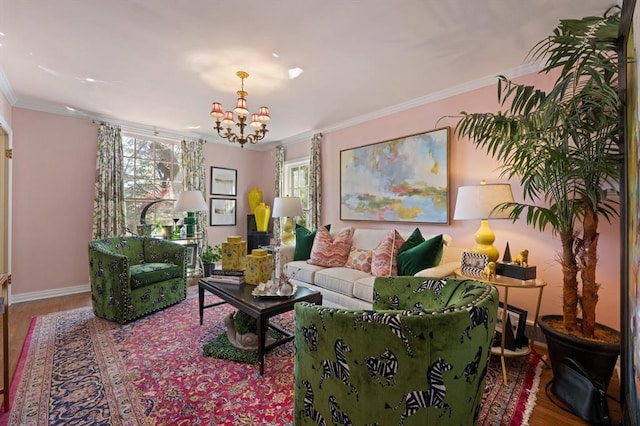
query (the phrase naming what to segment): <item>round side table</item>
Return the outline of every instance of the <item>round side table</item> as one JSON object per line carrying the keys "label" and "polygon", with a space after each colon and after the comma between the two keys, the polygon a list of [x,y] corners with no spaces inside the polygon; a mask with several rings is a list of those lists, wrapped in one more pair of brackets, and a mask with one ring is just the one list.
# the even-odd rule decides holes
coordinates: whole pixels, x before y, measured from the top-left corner
{"label": "round side table", "polygon": [[538,295],[535,312],[532,335],[527,346],[523,348],[515,350],[510,350],[505,348],[505,332],[501,332],[501,342],[500,347],[493,347],[490,353],[500,356],[504,383],[507,384],[507,379],[505,362],[505,358],[524,356],[530,354],[533,350],[533,343],[537,334],[537,323],[544,287],[548,284],[543,280],[539,279],[523,280],[502,276],[496,276],[490,280],[475,276],[470,276],[463,274],[461,270],[458,269],[454,271],[456,277],[475,280],[491,284],[504,289],[502,317],[503,328],[507,324],[508,298],[510,289],[534,289],[538,290]]}

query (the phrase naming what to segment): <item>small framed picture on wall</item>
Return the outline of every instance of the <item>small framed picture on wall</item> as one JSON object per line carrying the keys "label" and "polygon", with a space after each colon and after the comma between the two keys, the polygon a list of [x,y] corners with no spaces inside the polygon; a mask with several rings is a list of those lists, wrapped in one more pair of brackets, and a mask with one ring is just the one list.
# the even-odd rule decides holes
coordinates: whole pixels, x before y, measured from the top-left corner
{"label": "small framed picture on wall", "polygon": [[210,180],[210,194],[212,195],[237,196],[237,170],[233,169],[217,167],[211,167]]}
{"label": "small framed picture on wall", "polygon": [[236,199],[210,198],[210,208],[209,212],[210,222],[210,226],[236,226]]}

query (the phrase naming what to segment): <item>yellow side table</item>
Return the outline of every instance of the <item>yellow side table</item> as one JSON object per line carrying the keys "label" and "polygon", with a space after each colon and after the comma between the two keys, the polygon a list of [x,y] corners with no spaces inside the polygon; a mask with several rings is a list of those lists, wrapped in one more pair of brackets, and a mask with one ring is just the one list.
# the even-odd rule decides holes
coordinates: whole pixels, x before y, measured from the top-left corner
{"label": "yellow side table", "polygon": [[502,320],[503,327],[507,322],[508,298],[510,289],[538,289],[538,297],[535,312],[533,327],[533,332],[527,347],[513,351],[505,348],[505,337],[506,333],[501,333],[501,343],[500,347],[492,348],[491,353],[500,356],[503,374],[503,381],[507,385],[507,379],[505,362],[505,358],[510,357],[516,357],[528,355],[533,351],[533,343],[536,337],[537,331],[537,321],[543,293],[543,290],[547,283],[541,279],[523,280],[502,276],[497,276],[490,280],[475,276],[468,276],[463,274],[459,268],[454,273],[456,277],[475,280],[491,284],[504,289]]}

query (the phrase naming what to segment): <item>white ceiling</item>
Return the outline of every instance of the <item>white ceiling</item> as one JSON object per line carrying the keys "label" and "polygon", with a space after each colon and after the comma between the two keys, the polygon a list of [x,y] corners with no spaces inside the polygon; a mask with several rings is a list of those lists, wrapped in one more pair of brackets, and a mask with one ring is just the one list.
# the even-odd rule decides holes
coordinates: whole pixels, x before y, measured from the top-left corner
{"label": "white ceiling", "polygon": [[[202,137],[212,142],[221,142],[212,129],[213,120],[209,116],[211,101],[221,101],[226,109],[232,109],[240,82],[234,73],[242,68],[251,74],[245,83],[250,111],[267,104],[272,115],[266,142],[301,140],[317,131],[333,129],[428,101],[436,96],[491,81],[496,74],[531,71],[523,65],[528,50],[552,31],[560,19],[602,14],[616,0],[237,0],[227,1],[197,0],[185,1],[169,0],[0,0],[0,87],[14,106],[64,114],[111,120],[171,134]],[[288,80],[287,69],[300,66],[305,72],[295,80]]]}

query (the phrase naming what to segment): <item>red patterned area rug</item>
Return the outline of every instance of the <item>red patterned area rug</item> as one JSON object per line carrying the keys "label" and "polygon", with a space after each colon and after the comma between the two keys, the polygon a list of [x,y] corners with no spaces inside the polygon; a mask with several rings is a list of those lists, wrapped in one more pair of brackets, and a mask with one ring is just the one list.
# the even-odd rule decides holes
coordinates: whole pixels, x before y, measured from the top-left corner
{"label": "red patterned area rug", "polygon": [[[233,308],[226,304],[205,310],[204,325],[199,326],[197,288],[190,287],[186,301],[157,313],[123,326],[95,317],[90,309],[85,308],[42,316],[34,318],[12,384],[12,404],[10,413],[0,418],[0,424],[21,425],[51,425],[74,424],[109,425],[293,425],[293,343],[286,343],[267,355],[264,375],[260,376],[256,365],[221,360],[202,355],[202,346],[225,331],[223,319]],[[503,386],[499,359],[492,356],[479,425],[526,425],[535,400],[540,372],[540,358],[532,356],[508,360],[509,386]],[[293,329],[292,312],[276,318],[286,329]],[[207,304],[214,300],[214,296],[208,295]]]}

